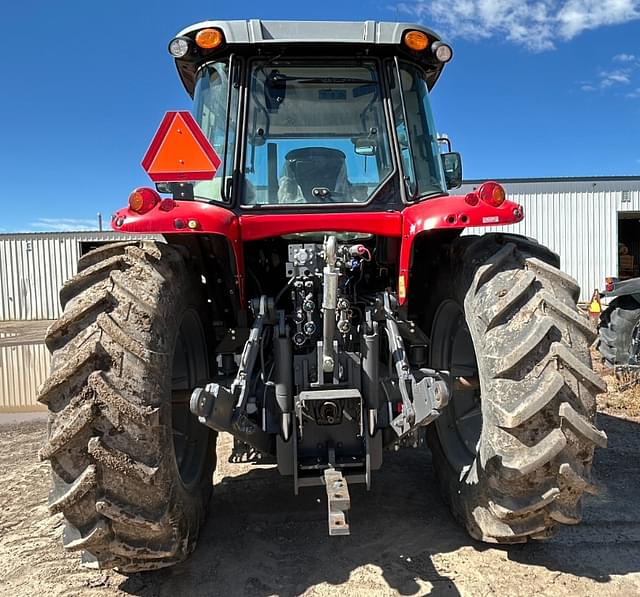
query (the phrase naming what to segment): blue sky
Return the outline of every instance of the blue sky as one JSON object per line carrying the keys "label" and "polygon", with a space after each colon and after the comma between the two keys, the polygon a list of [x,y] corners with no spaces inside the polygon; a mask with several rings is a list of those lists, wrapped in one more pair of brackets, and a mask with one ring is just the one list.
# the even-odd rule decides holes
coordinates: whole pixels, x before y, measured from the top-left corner
{"label": "blue sky", "polygon": [[421,21],[447,36],[456,53],[431,97],[438,131],[448,134],[463,155],[466,178],[479,178],[640,174],[640,0],[435,0],[406,2],[390,0],[326,0],[312,3],[284,0],[278,3],[251,0],[216,4],[190,0],[145,2],[135,1],[26,0],[3,3],[0,13],[3,50],[0,54],[0,205],[0,231],[92,229],[99,211],[108,223],[110,213],[125,204],[130,190],[149,183],[139,163],[164,111],[191,107],[179,82],[165,46],[180,28],[201,20],[241,18]]}

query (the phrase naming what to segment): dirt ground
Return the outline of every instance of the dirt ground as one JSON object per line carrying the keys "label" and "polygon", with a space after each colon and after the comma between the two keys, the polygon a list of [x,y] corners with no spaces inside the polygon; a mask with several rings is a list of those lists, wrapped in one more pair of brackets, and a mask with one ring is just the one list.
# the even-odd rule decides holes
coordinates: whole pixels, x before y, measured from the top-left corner
{"label": "dirt ground", "polygon": [[327,537],[326,505],[321,489],[307,489],[297,498],[292,495],[291,483],[266,466],[227,464],[230,437],[219,439],[220,460],[209,517],[196,551],[188,561],[173,568],[126,577],[113,571],[95,571],[81,568],[77,555],[64,553],[61,544],[62,518],[47,513],[48,465],[37,461],[36,453],[45,435],[45,422],[29,420],[0,424],[0,594],[13,596],[98,595],[176,596],[215,595],[227,596],[428,595],[640,595],[640,418],[625,416],[618,396],[604,396],[598,424],[609,434],[609,449],[596,454],[597,480],[603,488],[600,496],[587,498],[583,525],[566,528],[551,541],[496,549],[474,541],[452,520],[437,491],[429,452],[418,449],[387,454],[385,465],[375,476],[371,492],[352,486],[351,537]]}

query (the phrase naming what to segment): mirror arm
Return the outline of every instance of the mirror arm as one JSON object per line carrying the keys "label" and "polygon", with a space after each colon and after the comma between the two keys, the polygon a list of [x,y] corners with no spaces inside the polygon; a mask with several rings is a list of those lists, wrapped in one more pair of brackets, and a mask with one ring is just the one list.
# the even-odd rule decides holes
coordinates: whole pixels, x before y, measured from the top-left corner
{"label": "mirror arm", "polygon": [[448,153],[452,153],[452,145],[450,139],[447,137],[438,137],[437,140],[440,143],[444,143],[446,144],[448,149]]}

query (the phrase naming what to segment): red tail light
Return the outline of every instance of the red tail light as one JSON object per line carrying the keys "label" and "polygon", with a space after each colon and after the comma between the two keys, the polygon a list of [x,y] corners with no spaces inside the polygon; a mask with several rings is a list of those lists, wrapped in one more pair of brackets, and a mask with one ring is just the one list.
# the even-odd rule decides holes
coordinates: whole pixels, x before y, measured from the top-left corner
{"label": "red tail light", "polygon": [[490,205],[498,208],[505,201],[506,195],[503,187],[495,181],[484,182],[477,190],[477,193],[481,200]]}
{"label": "red tail light", "polygon": [[477,193],[475,192],[471,192],[466,195],[464,199],[469,205],[473,206],[477,205],[479,201],[479,197]]}
{"label": "red tail light", "polygon": [[605,280],[605,288],[607,292],[612,292],[614,289],[614,283],[613,278],[609,277],[608,276]]}
{"label": "red tail light", "polygon": [[170,198],[165,198],[161,200],[159,207],[160,210],[166,212],[170,211],[175,208],[177,204],[175,200]]}
{"label": "red tail light", "polygon": [[160,202],[160,195],[155,190],[148,188],[137,188],[129,195],[129,208],[139,214],[143,214],[148,212]]}

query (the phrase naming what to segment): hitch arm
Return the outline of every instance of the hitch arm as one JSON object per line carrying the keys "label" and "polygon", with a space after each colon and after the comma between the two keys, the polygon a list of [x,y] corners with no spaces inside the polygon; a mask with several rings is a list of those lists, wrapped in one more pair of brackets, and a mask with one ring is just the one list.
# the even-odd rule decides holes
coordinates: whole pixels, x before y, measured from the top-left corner
{"label": "hitch arm", "polygon": [[415,420],[415,412],[409,391],[413,377],[406,356],[405,346],[393,313],[390,306],[389,292],[384,292],[384,311],[386,328],[389,344],[389,349],[391,357],[399,382],[399,388],[402,400],[403,410],[396,418],[391,421],[391,425],[399,435],[406,433],[405,428],[411,426]]}
{"label": "hitch arm", "polygon": [[260,452],[274,453],[274,438],[268,434],[247,415],[246,408],[249,395],[249,385],[259,352],[264,325],[270,321],[269,317],[273,312],[273,301],[263,295],[260,299],[257,308],[258,312],[243,350],[237,374],[229,389],[216,383],[209,384],[203,388],[196,388],[191,396],[190,409],[199,418],[200,422],[218,431],[226,431],[250,445]]}
{"label": "hitch arm", "polygon": [[383,296],[383,307],[390,354],[398,381],[398,385],[403,408],[401,413],[390,421],[390,426],[399,438],[404,436],[417,427],[426,425],[438,416],[448,401],[450,392],[447,373],[428,369],[416,369],[411,367],[407,359],[404,341],[401,335],[395,315],[392,310],[389,293],[385,292]]}

